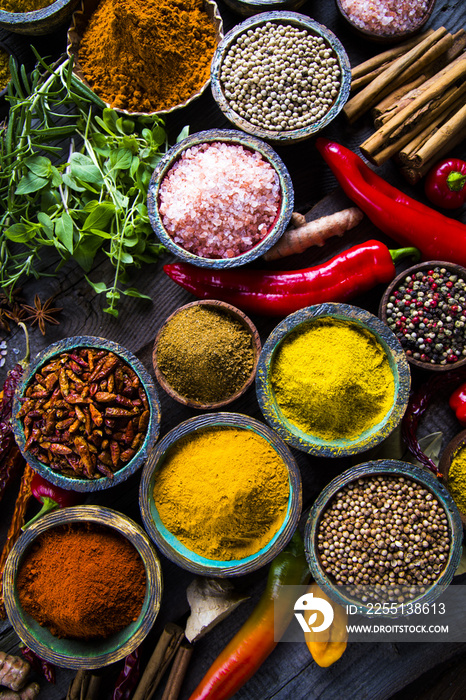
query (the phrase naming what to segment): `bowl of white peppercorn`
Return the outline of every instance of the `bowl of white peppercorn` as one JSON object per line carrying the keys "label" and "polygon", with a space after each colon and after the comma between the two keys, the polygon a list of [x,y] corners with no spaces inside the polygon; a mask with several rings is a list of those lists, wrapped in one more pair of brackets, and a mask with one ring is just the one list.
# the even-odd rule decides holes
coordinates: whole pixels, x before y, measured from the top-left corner
{"label": "bowl of white peppercorn", "polygon": [[328,484],[319,495],[310,511],[305,530],[305,551],[313,579],[334,601],[344,605],[356,605],[358,613],[364,615],[384,614],[395,617],[408,614],[413,605],[430,603],[440,596],[451,582],[459,563],[462,549],[462,524],[458,509],[450,494],[432,473],[425,469],[397,460],[384,459],[367,462],[344,472]]}
{"label": "bowl of white peppercorn", "polygon": [[237,127],[262,139],[284,143],[292,143],[309,138],[329,124],[341,111],[349,96],[351,81],[351,69],[348,57],[340,41],[329,29],[305,15],[287,11],[272,11],[250,17],[229,31],[218,45],[211,66],[211,87],[213,96],[225,116]]}

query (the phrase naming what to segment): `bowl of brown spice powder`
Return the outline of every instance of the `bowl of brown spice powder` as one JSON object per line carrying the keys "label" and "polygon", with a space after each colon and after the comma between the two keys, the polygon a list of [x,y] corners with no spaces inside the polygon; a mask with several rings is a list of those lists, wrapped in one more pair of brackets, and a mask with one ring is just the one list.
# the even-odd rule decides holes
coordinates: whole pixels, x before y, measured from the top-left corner
{"label": "bowl of brown spice powder", "polygon": [[22,641],[42,658],[63,668],[80,669],[95,669],[114,663],[131,653],[146,637],[154,623],[159,611],[162,593],[162,582],[160,562],[146,533],[131,519],[109,508],[91,505],[67,508],[45,515],[24,532],[14,546],[6,562],[3,579],[5,607],[12,626]]}
{"label": "bowl of brown spice powder", "polygon": [[29,35],[43,35],[54,32],[59,27],[66,24],[80,0],[0,0],[0,27],[14,33]]}
{"label": "bowl of brown spice powder", "polygon": [[138,115],[165,114],[186,106],[201,95],[210,83],[210,64],[217,45],[223,36],[223,24],[215,0],[186,0],[182,7],[171,0],[146,0],[145,4],[137,0],[82,0],[81,9],[74,13],[71,27],[68,32],[67,54],[74,59],[73,73],[107,105],[123,114]]}
{"label": "bowl of brown spice powder", "polygon": [[156,378],[163,389],[175,400],[193,408],[213,410],[231,403],[243,395],[253,382],[261,347],[259,334],[251,320],[237,308],[218,300],[200,300],[183,306],[168,317],[157,334],[153,352],[153,361]]}

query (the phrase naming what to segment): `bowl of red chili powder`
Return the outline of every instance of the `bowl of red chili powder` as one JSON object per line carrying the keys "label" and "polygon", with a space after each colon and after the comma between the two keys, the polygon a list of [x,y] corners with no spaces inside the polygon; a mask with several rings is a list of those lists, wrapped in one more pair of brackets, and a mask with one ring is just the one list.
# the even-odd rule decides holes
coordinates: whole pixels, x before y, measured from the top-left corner
{"label": "bowl of red chili powder", "polygon": [[290,176],[280,157],[269,145],[254,136],[235,130],[213,129],[191,135],[174,146],[161,158],[154,171],[149,185],[147,202],[148,214],[154,232],[168,250],[184,261],[201,267],[228,268],[243,265],[261,256],[278,240],[288,225],[293,210],[294,194]]}
{"label": "bowl of red chili powder", "polygon": [[98,668],[115,662],[131,653],[148,634],[158,614],[162,592],[161,565],[146,534],[135,522],[112,509],[91,505],[66,508],[44,516],[26,530],[12,549],[5,566],[3,579],[5,607],[11,623],[21,640],[42,658],[63,668]]}

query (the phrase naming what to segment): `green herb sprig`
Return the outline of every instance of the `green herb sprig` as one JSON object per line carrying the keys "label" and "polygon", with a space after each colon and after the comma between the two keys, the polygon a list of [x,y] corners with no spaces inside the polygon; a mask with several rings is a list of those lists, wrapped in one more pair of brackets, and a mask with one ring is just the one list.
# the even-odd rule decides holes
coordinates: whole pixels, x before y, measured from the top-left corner
{"label": "green herb sprig", "polygon": [[[133,287],[126,287],[129,269],[156,261],[164,248],[156,242],[149,220],[146,205],[147,191],[152,172],[168,146],[163,120],[158,117],[123,117],[105,105],[73,75],[71,59],[50,67],[38,56],[38,65],[28,78],[22,66],[20,75],[12,65],[12,79],[9,89],[10,112],[7,126],[0,139],[0,286],[11,290],[23,276],[39,277],[50,273],[42,270],[39,263],[44,252],[51,248],[58,254],[56,272],[70,259],[76,261],[86,273],[90,273],[97,251],[104,250],[114,268],[113,280],[110,285],[85,278],[97,294],[105,294],[108,306],[103,311],[118,316],[117,305],[121,295],[149,298]],[[185,128],[177,140],[188,135]]]}

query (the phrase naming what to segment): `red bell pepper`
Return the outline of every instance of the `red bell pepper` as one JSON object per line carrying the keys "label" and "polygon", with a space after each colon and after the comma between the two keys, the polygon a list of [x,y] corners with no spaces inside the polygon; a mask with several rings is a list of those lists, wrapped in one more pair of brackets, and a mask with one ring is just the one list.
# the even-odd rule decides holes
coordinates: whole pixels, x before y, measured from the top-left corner
{"label": "red bell pepper", "polygon": [[269,572],[266,589],[249,618],[214,662],[188,700],[228,700],[250,679],[274,649],[293,618],[295,599],[295,586],[306,584],[310,575],[304,552],[303,542],[297,531],[289,544],[272,562]]}
{"label": "red bell pepper", "polygon": [[459,209],[466,201],[466,162],[462,160],[454,158],[439,161],[428,173],[425,182],[425,193],[430,202],[439,207],[449,209]]}
{"label": "red bell pepper", "polygon": [[294,271],[276,271],[249,269],[210,270],[185,263],[168,264],[164,266],[165,273],[179,285],[199,298],[210,298],[222,300],[249,312],[273,316],[285,316],[301,308],[326,302],[344,302],[371,289],[378,284],[390,282],[396,274],[394,262],[405,254],[418,255],[418,251],[412,248],[390,251],[382,242],[371,240],[340,253],[322,265]]}
{"label": "red bell pepper", "polygon": [[461,425],[466,426],[466,383],[463,383],[454,391],[450,397],[449,402],[450,407],[455,413],[457,419]]}
{"label": "red bell pepper", "polygon": [[57,509],[77,505],[84,501],[84,495],[78,492],[67,490],[52,484],[37,473],[34,473],[31,483],[31,488],[33,496],[42,504],[41,510],[30,520],[21,528],[24,530],[41,517],[47,513]]}
{"label": "red bell pepper", "polygon": [[425,259],[446,261],[466,266],[466,225],[439,212],[411,198],[392,186],[372,170],[360,157],[350,150],[320,136],[316,141],[317,148],[333,172],[344,191],[380,230],[401,244],[414,246],[419,249]]}

